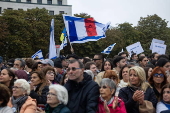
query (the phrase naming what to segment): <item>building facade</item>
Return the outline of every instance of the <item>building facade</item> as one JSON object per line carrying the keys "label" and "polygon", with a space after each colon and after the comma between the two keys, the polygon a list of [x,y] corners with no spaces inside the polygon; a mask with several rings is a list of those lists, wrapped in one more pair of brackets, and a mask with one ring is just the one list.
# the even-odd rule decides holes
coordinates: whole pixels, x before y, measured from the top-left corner
{"label": "building facade", "polygon": [[5,9],[18,10],[22,9],[25,10],[35,8],[37,7],[41,9],[42,8],[46,8],[49,12],[50,15],[61,14],[65,14],[72,15],[72,7],[71,5],[67,5],[67,0],[0,0],[0,14],[3,13],[4,8]]}

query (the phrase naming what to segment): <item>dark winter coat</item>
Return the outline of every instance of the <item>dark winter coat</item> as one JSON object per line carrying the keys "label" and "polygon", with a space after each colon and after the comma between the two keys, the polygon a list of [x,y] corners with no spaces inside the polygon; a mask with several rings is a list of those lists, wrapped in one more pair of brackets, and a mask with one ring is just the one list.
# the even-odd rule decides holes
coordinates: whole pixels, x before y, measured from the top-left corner
{"label": "dark winter coat", "polygon": [[39,104],[46,104],[47,98],[47,97],[46,93],[49,92],[49,86],[45,86],[42,91],[41,95],[37,95],[39,94],[37,93],[39,89],[42,84],[40,84],[36,87],[35,91],[33,90],[31,90],[30,95],[31,98],[36,99],[38,105]]}
{"label": "dark winter coat", "polygon": [[[135,101],[132,99],[133,95],[136,90],[133,88],[128,86],[126,87],[125,87],[121,89],[120,89],[118,97],[122,99],[125,103],[125,105],[127,113],[139,113],[139,103]],[[152,88],[149,87],[149,89],[148,87],[144,94],[144,100],[148,100],[148,101],[152,102],[153,106],[156,107],[157,101],[156,96]]]}
{"label": "dark winter coat", "polygon": [[86,73],[84,73],[84,77],[83,81],[78,83],[74,81],[68,80],[66,84],[65,85],[66,89],[68,90],[69,100],[67,105],[70,110],[74,113],[96,113],[98,104],[99,92],[99,87],[97,83],[92,80],[91,76]]}

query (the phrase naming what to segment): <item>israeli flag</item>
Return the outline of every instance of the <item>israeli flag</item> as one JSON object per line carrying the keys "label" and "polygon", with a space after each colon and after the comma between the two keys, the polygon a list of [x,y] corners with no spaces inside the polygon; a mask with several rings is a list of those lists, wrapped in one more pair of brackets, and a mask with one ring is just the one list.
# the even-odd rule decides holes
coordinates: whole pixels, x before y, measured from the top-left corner
{"label": "israeli flag", "polygon": [[63,17],[67,33],[68,38],[71,44],[72,43],[84,43],[90,41],[96,41],[102,38],[105,38],[106,37],[105,33],[108,28],[109,28],[110,24],[111,23],[106,24],[106,25],[95,21],[93,18],[86,18],[86,19],[84,18],[76,17],[65,15],[63,15]]}
{"label": "israeli flag", "polygon": [[51,20],[50,34],[50,40],[49,53],[49,59],[53,59],[57,58],[56,49],[54,37],[54,19]]}
{"label": "israeli flag", "polygon": [[34,58],[44,59],[42,53],[41,49],[38,51],[33,55],[32,56],[31,58],[35,59]]}
{"label": "israeli flag", "polygon": [[110,53],[115,45],[117,44],[115,43],[109,46],[103,51],[101,53],[107,54],[111,54]]}

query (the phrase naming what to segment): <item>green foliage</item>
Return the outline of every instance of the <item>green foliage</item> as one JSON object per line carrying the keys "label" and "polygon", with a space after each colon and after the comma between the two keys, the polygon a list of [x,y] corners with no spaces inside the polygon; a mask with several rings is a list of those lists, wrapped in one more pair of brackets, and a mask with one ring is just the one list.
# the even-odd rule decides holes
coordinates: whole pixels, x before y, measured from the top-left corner
{"label": "green foliage", "polygon": [[[54,18],[55,28],[55,39],[56,45],[60,45],[61,43],[59,40],[62,31],[64,27],[64,23],[63,20],[62,15],[58,15],[50,16],[47,10],[43,8],[43,9],[36,8],[34,9],[28,9],[27,11],[21,10],[5,10],[0,19],[0,47],[4,49],[0,49],[0,56],[2,56],[6,59],[20,57],[29,57],[41,48],[45,56],[48,52],[50,37],[50,27],[51,19]],[[141,17],[136,27],[133,27],[132,24],[126,22],[118,25],[117,27],[111,27],[106,33],[107,37],[94,42],[88,42],[81,44],[72,44],[75,53],[80,56],[86,56],[93,57],[93,55],[102,51],[111,44],[116,43],[116,44],[109,57],[112,57],[118,54],[121,50],[130,45],[137,42],[141,42],[141,43],[146,55],[152,53],[149,49],[150,44],[153,38],[164,40],[167,47],[167,52],[169,55],[170,47],[170,28],[167,27],[167,22],[161,18],[157,15],[150,15],[146,17]],[[61,52],[62,56],[63,55],[71,54],[70,47],[69,43]],[[85,18],[91,18],[91,16],[86,13],[81,13],[79,14],[74,14],[74,16]]]}
{"label": "green foliage", "polygon": [[152,52],[149,50],[150,44],[153,38],[160,39],[160,40],[164,40],[166,43],[164,43],[169,45],[168,42],[170,42],[166,39],[170,36],[168,36],[167,28],[168,30],[167,25],[167,23],[165,19],[164,20],[157,15],[155,14],[153,15],[149,15],[146,17],[141,17],[139,22],[138,20],[138,26],[135,28],[142,33],[142,34],[139,39],[141,43],[143,48],[144,48],[146,54],[150,54]]}

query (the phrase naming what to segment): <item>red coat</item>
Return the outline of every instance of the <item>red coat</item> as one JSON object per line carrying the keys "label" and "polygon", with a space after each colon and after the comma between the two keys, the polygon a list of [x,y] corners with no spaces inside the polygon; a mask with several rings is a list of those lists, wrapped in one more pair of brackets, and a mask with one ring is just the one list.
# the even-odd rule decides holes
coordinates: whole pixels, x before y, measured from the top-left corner
{"label": "red coat", "polygon": [[[126,110],[124,102],[120,99],[118,97],[118,106],[114,109],[113,110],[112,106],[114,99],[111,103],[111,104],[108,105],[108,107],[110,111],[110,113],[126,113]],[[100,99],[99,97],[98,111],[95,113],[106,113],[104,107],[104,102],[100,100]]]}

